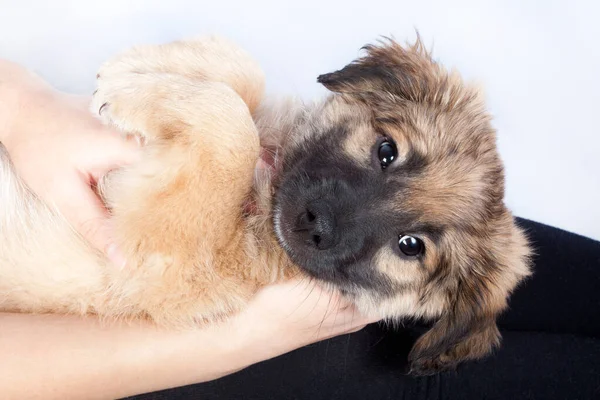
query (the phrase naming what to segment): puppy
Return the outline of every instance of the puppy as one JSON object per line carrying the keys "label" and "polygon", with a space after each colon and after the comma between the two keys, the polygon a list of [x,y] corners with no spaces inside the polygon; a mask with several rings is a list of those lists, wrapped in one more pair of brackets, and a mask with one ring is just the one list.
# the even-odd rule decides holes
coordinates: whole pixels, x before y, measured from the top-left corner
{"label": "puppy", "polygon": [[99,188],[111,211],[117,242],[129,263],[124,269],[115,268],[85,243],[55,210],[40,202],[14,175],[7,154],[1,153],[0,174],[0,309],[4,311],[97,314],[105,318],[145,318],[173,328],[220,320],[240,310],[261,286],[302,274],[332,286],[353,300],[362,313],[388,319],[421,318],[436,322],[416,343],[409,356],[413,374],[429,374],[453,367],[462,361],[483,357],[500,343],[495,318],[506,308],[508,295],[529,273],[529,244],[504,204],[504,175],[493,129],[480,92],[434,62],[419,41],[407,47],[390,40],[365,48],[366,54],[340,70],[317,78],[332,94],[318,104],[304,105],[290,101],[268,106],[263,100],[263,75],[258,65],[243,51],[222,38],[204,38],[155,46],[137,47],[113,58],[100,68],[92,109],[108,124],[143,139],[142,158],[137,164],[111,173]]}

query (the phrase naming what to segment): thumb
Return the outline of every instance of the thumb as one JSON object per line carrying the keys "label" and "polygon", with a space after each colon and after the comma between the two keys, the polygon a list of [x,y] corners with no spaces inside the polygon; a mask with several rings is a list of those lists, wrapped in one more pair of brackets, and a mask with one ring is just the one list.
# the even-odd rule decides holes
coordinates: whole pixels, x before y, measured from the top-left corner
{"label": "thumb", "polygon": [[64,206],[60,207],[63,210],[70,210],[64,215],[67,219],[82,237],[88,241],[90,245],[105,255],[115,265],[122,268],[125,264],[125,259],[120,253],[115,243],[109,214],[101,200],[86,183],[82,181],[75,193],[72,193]]}
{"label": "thumb", "polygon": [[94,144],[95,151],[80,155],[84,158],[80,164],[87,165],[88,169],[101,169],[103,173],[110,169],[116,168],[134,163],[140,159],[140,145],[130,136],[126,137],[119,133],[106,127],[101,127],[96,133]]}

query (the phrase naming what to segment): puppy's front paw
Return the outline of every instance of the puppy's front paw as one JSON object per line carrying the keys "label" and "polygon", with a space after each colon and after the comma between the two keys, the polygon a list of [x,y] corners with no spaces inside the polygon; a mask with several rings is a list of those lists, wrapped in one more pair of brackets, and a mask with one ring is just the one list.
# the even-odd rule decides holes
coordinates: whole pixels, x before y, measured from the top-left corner
{"label": "puppy's front paw", "polygon": [[156,94],[156,84],[152,75],[141,74],[130,71],[122,71],[119,73],[99,74],[97,80],[97,89],[94,94],[91,107],[94,114],[98,115],[103,122],[116,128],[121,131],[143,137],[147,136],[147,122],[151,116],[151,102]]}

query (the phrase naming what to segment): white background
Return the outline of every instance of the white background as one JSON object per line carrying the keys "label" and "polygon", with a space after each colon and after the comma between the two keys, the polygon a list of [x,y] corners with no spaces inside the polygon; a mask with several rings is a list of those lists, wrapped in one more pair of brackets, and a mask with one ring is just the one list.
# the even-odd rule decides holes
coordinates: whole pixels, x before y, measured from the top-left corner
{"label": "white background", "polygon": [[507,202],[516,214],[600,239],[600,3],[596,1],[512,0],[494,1],[350,0],[236,1],[166,0],[161,1],[89,0],[72,1],[62,0],[0,0],[0,56],[17,61],[33,69],[61,89],[78,93],[92,93],[97,66],[114,53],[135,44],[160,42],[203,33],[217,33],[230,37],[247,49],[261,62],[266,72],[269,92],[281,94],[291,93],[310,98],[326,93],[315,81],[316,75],[338,69],[356,57],[361,46],[385,34],[403,41],[414,39],[416,27],[428,45],[434,44],[434,56],[449,67],[457,67],[465,77],[483,82],[499,134],[499,146],[507,168]]}

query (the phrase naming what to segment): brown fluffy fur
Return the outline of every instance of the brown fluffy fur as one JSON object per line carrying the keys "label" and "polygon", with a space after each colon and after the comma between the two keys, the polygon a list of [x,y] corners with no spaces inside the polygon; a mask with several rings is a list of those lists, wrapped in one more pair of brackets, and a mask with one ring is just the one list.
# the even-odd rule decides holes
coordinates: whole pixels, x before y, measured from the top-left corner
{"label": "brown fluffy fur", "polygon": [[[410,355],[413,373],[423,374],[449,368],[464,360],[482,357],[500,342],[495,317],[506,308],[508,295],[528,273],[528,243],[503,203],[503,168],[496,150],[495,135],[480,92],[434,62],[419,43],[405,48],[394,42],[368,47],[366,56],[336,72],[318,78],[334,94],[318,104],[306,106],[293,102],[262,106],[263,76],[258,66],[248,55],[227,41],[211,38],[136,48],[109,61],[100,70],[93,108],[105,122],[144,139],[142,161],[108,176],[101,191],[113,214],[118,244],[129,263],[124,270],[115,269],[83,242],[58,213],[36,199],[12,172],[7,154],[1,154],[0,277],[0,307],[1,311],[95,313],[107,318],[149,318],[159,324],[183,327],[224,317],[240,310],[259,287],[299,273],[287,254],[285,240],[274,234],[272,197],[285,176],[278,174],[290,154],[313,140],[318,134],[344,124],[348,133],[340,148],[356,164],[368,168],[372,144],[381,133],[397,142],[400,162],[409,173],[397,178],[403,188],[403,195],[379,212],[415,212],[414,225],[432,227],[436,234],[422,234],[428,250],[420,263],[400,258],[387,247],[378,248],[372,262],[389,285],[384,296],[375,289],[345,290],[362,312],[386,318],[420,317],[438,321],[417,342]],[[255,167],[262,149],[275,155],[275,173]]]}

